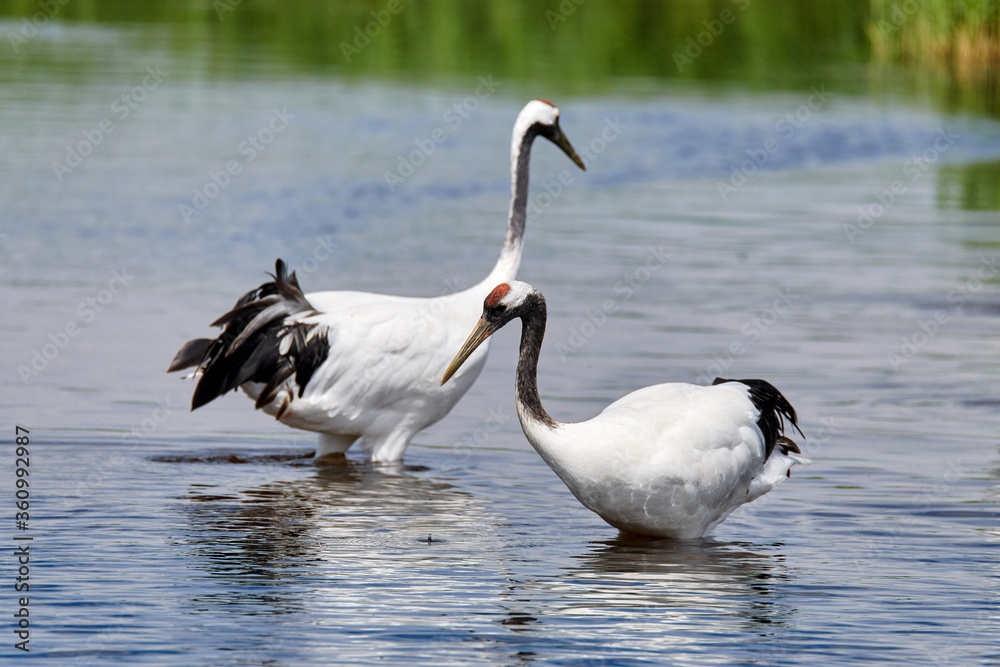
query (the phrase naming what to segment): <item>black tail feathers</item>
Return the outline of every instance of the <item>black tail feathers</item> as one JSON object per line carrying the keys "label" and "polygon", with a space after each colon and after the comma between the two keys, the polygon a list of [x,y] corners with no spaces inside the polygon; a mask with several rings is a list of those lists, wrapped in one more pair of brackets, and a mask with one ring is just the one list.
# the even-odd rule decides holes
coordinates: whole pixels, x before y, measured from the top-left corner
{"label": "black tail feathers", "polygon": [[783,435],[785,428],[784,420],[787,419],[804,438],[797,424],[797,416],[795,410],[779,390],[766,381],[758,379],[733,379],[715,378],[713,385],[730,382],[741,383],[749,387],[749,398],[761,414],[757,422],[764,436],[766,452],[765,458],[769,457],[776,445],[784,455],[790,452],[801,453],[797,444]]}
{"label": "black tail feathers", "polygon": [[[306,299],[293,272],[289,275],[284,260],[277,259],[272,281],[264,283],[239,299],[233,308],[211,324],[224,329],[216,339],[194,339],[185,344],[177,353],[168,368],[168,373],[191,367],[200,367],[201,375],[192,399],[192,411],[246,382],[258,382],[266,385],[255,406],[259,408],[274,399],[283,383],[294,374],[299,396],[329,348],[326,336],[309,336],[318,325],[285,321],[290,315],[314,315],[315,311]],[[280,351],[282,338],[292,336],[284,352]]]}

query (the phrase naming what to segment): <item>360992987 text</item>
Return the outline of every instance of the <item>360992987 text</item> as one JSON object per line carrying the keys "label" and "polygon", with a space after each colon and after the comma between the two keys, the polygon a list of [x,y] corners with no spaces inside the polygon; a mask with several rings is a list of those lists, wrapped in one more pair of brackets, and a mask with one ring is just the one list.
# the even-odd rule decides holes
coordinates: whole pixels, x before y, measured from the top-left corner
{"label": "360992987 text", "polygon": [[[15,426],[15,479],[14,484],[15,510],[14,514],[16,533],[13,538],[16,577],[12,588],[20,595],[30,591],[30,543],[34,538],[26,534],[29,528],[30,512],[30,449],[29,430],[21,426]],[[29,653],[30,629],[29,597],[25,595],[16,599],[16,610],[13,614],[14,620],[15,648]]]}

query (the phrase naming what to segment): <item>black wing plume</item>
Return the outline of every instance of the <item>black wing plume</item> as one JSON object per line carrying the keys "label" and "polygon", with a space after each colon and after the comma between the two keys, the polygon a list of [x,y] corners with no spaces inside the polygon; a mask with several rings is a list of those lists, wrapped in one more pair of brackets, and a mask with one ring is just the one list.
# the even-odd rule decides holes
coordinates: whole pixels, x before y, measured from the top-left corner
{"label": "black wing plume", "polygon": [[326,359],[329,348],[328,337],[315,329],[322,325],[299,322],[286,323],[286,317],[299,314],[308,315],[317,313],[304,295],[293,272],[289,275],[284,261],[278,258],[272,281],[264,283],[239,299],[233,308],[212,323],[224,329],[216,339],[195,339],[185,344],[170,363],[168,373],[195,366],[200,368],[201,375],[192,399],[192,411],[247,382],[257,382],[266,385],[255,403],[258,409],[274,400],[284,383],[294,375],[299,398],[320,364]]}

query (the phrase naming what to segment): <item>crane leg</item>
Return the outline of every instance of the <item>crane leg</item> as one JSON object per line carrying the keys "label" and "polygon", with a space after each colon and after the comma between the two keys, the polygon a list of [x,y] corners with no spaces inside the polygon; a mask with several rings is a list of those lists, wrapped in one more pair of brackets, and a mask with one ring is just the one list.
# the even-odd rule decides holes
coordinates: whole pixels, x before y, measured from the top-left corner
{"label": "crane leg", "polygon": [[344,460],[346,451],[350,448],[358,436],[354,435],[334,434],[320,433],[314,460],[314,464],[319,465],[336,465]]}

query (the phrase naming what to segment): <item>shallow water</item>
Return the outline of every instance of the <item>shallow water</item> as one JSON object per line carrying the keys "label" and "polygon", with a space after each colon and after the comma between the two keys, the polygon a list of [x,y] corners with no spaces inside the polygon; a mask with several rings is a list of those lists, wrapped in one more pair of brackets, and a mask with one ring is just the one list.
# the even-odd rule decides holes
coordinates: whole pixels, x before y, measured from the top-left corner
{"label": "shallow water", "polygon": [[[48,34],[44,58],[5,81],[0,116],[0,197],[6,215],[0,245],[5,428],[31,430],[31,541],[31,651],[64,664],[520,664],[996,664],[1000,464],[997,445],[1000,366],[997,212],[984,192],[1000,170],[1000,124],[975,117],[942,115],[899,99],[878,102],[838,91],[794,127],[779,122],[809,103],[810,90],[750,94],[723,86],[707,94],[683,86],[560,100],[563,128],[590,163],[553,201],[538,197],[573,165],[548,145],[538,145],[533,159],[533,210],[520,277],[544,290],[551,310],[539,381],[548,410],[560,420],[585,419],[633,388],[664,381],[706,382],[716,375],[768,378],[797,406],[811,464],[766,497],[736,512],[703,543],[626,540],[578,504],[525,442],[512,407],[516,330],[499,334],[480,380],[447,419],[418,435],[403,467],[375,467],[359,459],[319,471],[307,461],[314,438],[278,426],[237,395],[188,413],[191,385],[163,372],[175,350],[262,280],[279,255],[297,267],[305,290],[340,288],[432,295],[471,285],[491,267],[504,235],[510,124],[525,98],[499,91],[453,129],[444,114],[479,84],[465,81],[420,85],[301,76],[221,82],[201,77],[154,39],[140,48],[126,28],[65,26]],[[80,165],[58,179],[51,165],[107,116],[116,126]],[[384,176],[441,126],[448,138],[393,191]],[[232,159],[242,168],[189,223],[180,210]],[[124,120],[110,106],[158,65],[169,74]],[[62,80],[55,69],[112,36],[119,46],[105,59],[88,60],[87,77]],[[292,119],[251,161],[239,146],[270,123],[276,110]],[[746,160],[774,145],[763,164],[730,181]],[[45,367],[21,377],[38,351]],[[2,653],[19,656],[8,633]]]}

